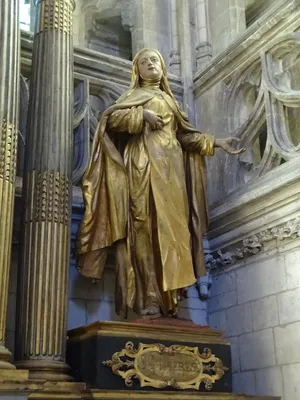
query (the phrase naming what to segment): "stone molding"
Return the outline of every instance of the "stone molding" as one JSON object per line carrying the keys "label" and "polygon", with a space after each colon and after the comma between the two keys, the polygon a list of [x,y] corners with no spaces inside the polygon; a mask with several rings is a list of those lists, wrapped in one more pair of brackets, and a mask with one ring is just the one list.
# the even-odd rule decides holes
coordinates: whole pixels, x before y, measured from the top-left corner
{"label": "stone molding", "polygon": [[206,258],[207,268],[213,270],[238,264],[243,259],[268,251],[279,251],[288,243],[292,245],[298,243],[300,235],[300,213],[299,202],[300,180],[300,161],[298,157],[284,164],[248,185],[245,185],[230,195],[223,199],[222,204],[215,206],[211,211],[211,226],[207,235]]}
{"label": "stone molding", "polygon": [[[129,85],[131,78],[131,72],[132,62],[124,59],[119,58],[85,48],[74,47],[74,76],[75,80],[89,79],[91,88],[91,94],[101,88],[108,86],[117,85],[124,92]],[[30,76],[32,59],[33,39],[32,33],[21,31],[21,71],[24,76]],[[183,87],[181,78],[173,74],[168,74],[170,86],[175,96],[181,98],[183,95]]]}
{"label": "stone molding", "polygon": [[[205,257],[206,265],[207,269],[211,272],[231,266],[244,259],[258,254],[266,250],[266,245],[273,242],[273,247],[278,247],[278,241],[282,242],[286,240],[293,241],[291,240],[299,239],[300,235],[300,217],[290,220],[283,224],[266,229],[242,240],[242,241],[234,244],[234,250],[222,249],[215,252],[207,254]],[[270,246],[268,246],[268,250],[270,250]]]}
{"label": "stone molding", "polygon": [[196,72],[194,76],[194,92],[197,99],[204,93],[218,83],[222,81],[229,81],[234,74],[240,69],[244,69],[260,57],[261,52],[275,39],[281,35],[293,32],[299,27],[300,5],[299,0],[281,0],[268,9],[264,15],[260,18],[250,27],[222,53],[215,57],[212,61],[204,70]]}

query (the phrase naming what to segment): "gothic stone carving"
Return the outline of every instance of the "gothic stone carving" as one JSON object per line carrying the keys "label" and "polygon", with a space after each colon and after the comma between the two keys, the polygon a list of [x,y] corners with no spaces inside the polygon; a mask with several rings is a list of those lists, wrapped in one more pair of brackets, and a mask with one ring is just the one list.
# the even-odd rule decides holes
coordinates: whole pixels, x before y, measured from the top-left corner
{"label": "gothic stone carving", "polygon": [[240,260],[257,254],[265,250],[265,243],[275,240],[283,241],[289,239],[296,239],[300,237],[300,217],[277,226],[262,231],[245,239],[241,242],[236,244],[235,250],[229,250],[228,248],[224,248],[215,252],[206,255],[205,258],[207,268],[209,271],[213,271],[233,265]]}

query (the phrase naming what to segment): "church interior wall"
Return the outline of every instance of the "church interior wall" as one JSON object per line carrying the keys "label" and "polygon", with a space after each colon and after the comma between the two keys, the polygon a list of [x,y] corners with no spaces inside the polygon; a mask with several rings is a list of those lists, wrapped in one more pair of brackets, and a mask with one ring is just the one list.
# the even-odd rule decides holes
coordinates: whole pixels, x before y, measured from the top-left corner
{"label": "church interior wall", "polygon": [[232,345],[232,352],[234,369],[233,380],[236,392],[245,392],[249,394],[282,396],[283,399],[296,399],[299,394],[299,381],[296,377],[300,372],[299,334],[300,324],[299,313],[300,291],[299,269],[300,251],[297,249],[286,252],[282,251],[261,261],[250,261],[228,271],[216,275],[213,280],[211,294],[208,304],[209,325],[213,327],[224,330]]}
{"label": "church interior wall", "polygon": [[[298,194],[291,200],[288,193],[293,187],[286,174],[295,171],[295,183],[299,178],[297,173],[298,157],[292,158],[283,155],[280,145],[274,150],[273,162],[278,156],[278,161],[262,172],[257,174],[267,156],[271,131],[283,131],[276,116],[280,109],[267,110],[262,119],[255,111],[261,85],[266,88],[265,77],[277,74],[277,80],[281,76],[280,91],[284,91],[287,96],[297,87],[298,68],[296,58],[291,63],[283,61],[287,41],[291,44],[297,36],[299,7],[295,3],[278,1],[259,9],[258,2],[246,2],[246,19],[239,33],[233,25],[233,40],[227,35],[228,42],[223,45],[224,36],[218,41],[213,29],[222,30],[221,15],[214,26],[216,17],[211,16],[213,60],[210,65],[197,73],[194,79],[195,85],[196,108],[199,112],[198,124],[205,131],[217,131],[218,135],[239,136],[252,155],[249,159],[249,151],[236,159],[218,156],[208,161],[209,189],[212,222],[208,237],[210,252],[207,261],[213,275],[212,287],[208,304],[208,318],[210,326],[224,331],[232,345],[233,369],[233,383],[235,391],[259,395],[279,395],[285,400],[300,398],[299,380],[295,377],[299,374],[299,309],[300,305],[299,288],[299,242],[297,233],[291,233],[298,230]],[[285,102],[286,112],[285,122],[293,143],[298,144],[300,139],[294,128],[297,109]],[[289,53],[297,54],[297,43],[289,48]],[[280,206],[276,199],[278,194],[282,199]],[[268,56],[272,63],[263,63]],[[276,187],[276,178],[283,182]],[[271,120],[276,120],[272,130]],[[215,104],[218,112],[213,112]],[[265,233],[268,237],[261,240]]]}
{"label": "church interior wall", "polygon": [[[206,20],[197,31],[197,17],[188,19],[194,57],[189,79],[193,82],[194,107],[193,111],[197,127],[203,132],[216,133],[217,137],[239,136],[249,150],[243,157],[232,160],[217,151],[214,158],[207,160],[209,201],[211,206],[212,225],[206,241],[207,265],[212,278],[209,301],[201,300],[196,286],[191,287],[180,305],[180,317],[191,319],[196,323],[223,330],[232,345],[234,391],[260,395],[278,395],[284,400],[300,400],[300,342],[300,260],[299,241],[300,231],[297,206],[299,189],[298,154],[286,155],[281,148],[273,152],[266,146],[264,135],[270,135],[270,119],[266,122],[269,109],[260,115],[253,113],[264,76],[274,75],[287,100],[291,91],[298,90],[299,65],[298,61],[299,37],[293,33],[299,29],[300,6],[293,0],[262,2],[255,0],[208,0]],[[176,14],[176,1],[147,0],[111,1],[102,2],[105,9],[97,10],[97,1],[78,0],[74,18],[75,71],[76,82],[88,80],[90,92],[100,98],[102,106],[108,106],[129,83],[131,55],[144,46],[154,47],[161,51],[169,68],[171,85],[180,103],[184,106],[186,91],[191,90],[181,74],[186,73],[177,55],[181,47],[172,15],[181,23],[181,16]],[[73,257],[70,267],[68,327],[72,329],[99,320],[125,320],[114,313],[114,264],[108,265],[104,278],[96,284],[78,275]],[[115,46],[114,52],[104,48],[105,41],[89,34],[92,24],[117,5],[118,22],[129,36],[122,49],[118,48],[116,34],[112,40]],[[9,349],[14,351],[17,270],[18,266],[18,241],[13,243],[7,319],[6,342]],[[300,140],[296,127],[298,119],[298,97],[286,112],[279,107],[272,112],[284,118],[296,146]],[[30,73],[30,48],[32,41],[30,34],[23,34],[23,76]],[[74,206],[72,233],[73,243],[80,213]],[[195,46],[200,43],[203,52],[197,62]],[[129,313],[128,321],[138,319],[137,315]],[[263,65],[262,53],[271,63]],[[83,202],[75,187],[77,203]],[[204,0],[195,0],[194,4],[203,6]],[[273,132],[275,138],[281,137],[283,132]],[[288,50],[294,57],[288,57]]]}

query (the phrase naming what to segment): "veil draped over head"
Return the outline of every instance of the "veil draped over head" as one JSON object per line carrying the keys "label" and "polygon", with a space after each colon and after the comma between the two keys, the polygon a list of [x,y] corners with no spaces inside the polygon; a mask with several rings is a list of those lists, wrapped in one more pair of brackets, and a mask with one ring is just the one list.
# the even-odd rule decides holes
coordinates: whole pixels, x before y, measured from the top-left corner
{"label": "veil draped over head", "polygon": [[160,60],[162,69],[162,76],[160,82],[160,86],[161,90],[168,94],[173,100],[178,108],[178,110],[185,119],[187,119],[186,114],[180,109],[177,101],[171,90],[168,82],[166,65],[162,56],[158,50],[150,48],[144,48],[140,50],[135,56],[133,60],[132,67],[132,73],[131,82],[129,87],[124,94],[120,96],[120,98],[114,103],[116,104],[120,103],[134,92],[134,90],[140,87],[140,77],[139,73],[138,62],[140,58],[143,53],[152,51],[156,53]]}

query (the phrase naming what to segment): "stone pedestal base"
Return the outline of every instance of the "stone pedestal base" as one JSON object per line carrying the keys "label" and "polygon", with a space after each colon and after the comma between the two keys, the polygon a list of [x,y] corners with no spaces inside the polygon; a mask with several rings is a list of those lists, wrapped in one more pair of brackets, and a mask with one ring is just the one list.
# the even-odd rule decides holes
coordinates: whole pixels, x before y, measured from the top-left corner
{"label": "stone pedestal base", "polygon": [[6,348],[2,345],[0,345],[0,371],[3,370],[14,370],[16,367],[12,364],[9,361],[11,357],[11,352]]}
{"label": "stone pedestal base", "polygon": [[281,400],[277,397],[253,396],[230,394],[231,393],[217,394],[209,394],[194,392],[182,392],[178,393],[170,392],[155,392],[151,391],[143,392],[124,392],[92,390],[90,391],[82,392],[82,399],[85,400],[108,400],[112,399],[117,400],[181,400]]}
{"label": "stone pedestal base", "polygon": [[68,332],[67,362],[71,367],[76,380],[86,382],[87,390],[82,392],[82,400],[104,399],[141,400],[268,400],[280,400],[280,398],[272,397],[237,395],[232,393],[231,378],[231,354],[229,342],[222,338],[222,332],[213,330],[206,326],[197,326],[190,321],[175,319],[160,318],[153,320],[138,320],[132,323],[110,322],[98,322]]}
{"label": "stone pedestal base", "polygon": [[[60,390],[58,387],[53,389],[38,390],[25,395],[25,391],[12,391],[4,392],[0,389],[0,400],[9,400],[7,399],[20,400],[34,399],[37,400],[280,400],[280,397],[249,396],[245,395],[225,394],[200,394],[196,392],[190,393],[182,393],[166,392],[162,393],[158,392],[141,392],[103,391],[99,390],[83,391],[80,393],[77,391],[73,391],[69,392],[65,390]],[[2,391],[5,394],[1,394]]]}
{"label": "stone pedestal base", "polygon": [[189,321],[167,318],[160,318],[153,320],[139,320],[133,323],[109,322],[99,322],[68,332],[67,361],[71,368],[76,381],[85,382],[90,389],[113,390],[127,390],[131,392],[140,391],[148,391],[158,389],[162,391],[181,391],[194,390],[198,392],[221,393],[228,393],[232,391],[231,363],[230,343],[221,337],[221,332],[212,330],[205,326],[198,326]]}
{"label": "stone pedestal base", "polygon": [[41,381],[42,382],[32,381],[28,380],[29,372],[24,370],[2,370],[0,373],[0,400],[9,400],[7,399],[22,400],[32,399],[39,400],[128,400],[208,400],[280,400],[280,397],[269,397],[257,396],[237,395],[229,393],[208,393],[190,392],[186,391],[182,392],[158,391],[146,391],[98,390],[97,389],[87,390],[85,384],[79,383],[62,382],[58,383]]}
{"label": "stone pedestal base", "polygon": [[15,389],[15,384],[20,383],[27,382],[29,379],[29,371],[27,370],[6,369],[5,369],[0,369],[0,394],[3,387]]}
{"label": "stone pedestal base", "polygon": [[29,380],[35,381],[37,380],[41,381],[54,382],[73,382],[74,380],[70,373],[70,367],[66,363],[62,362],[49,361],[47,362],[44,360],[26,360],[14,363],[19,370],[29,370]]}
{"label": "stone pedestal base", "polygon": [[43,380],[37,381],[39,380],[31,381],[29,378],[29,371],[23,370],[0,370],[0,400],[6,400],[10,399],[23,400],[31,399],[40,400],[82,400],[82,392],[86,389],[86,385],[82,383],[58,382],[60,383],[51,382],[47,382]]}

